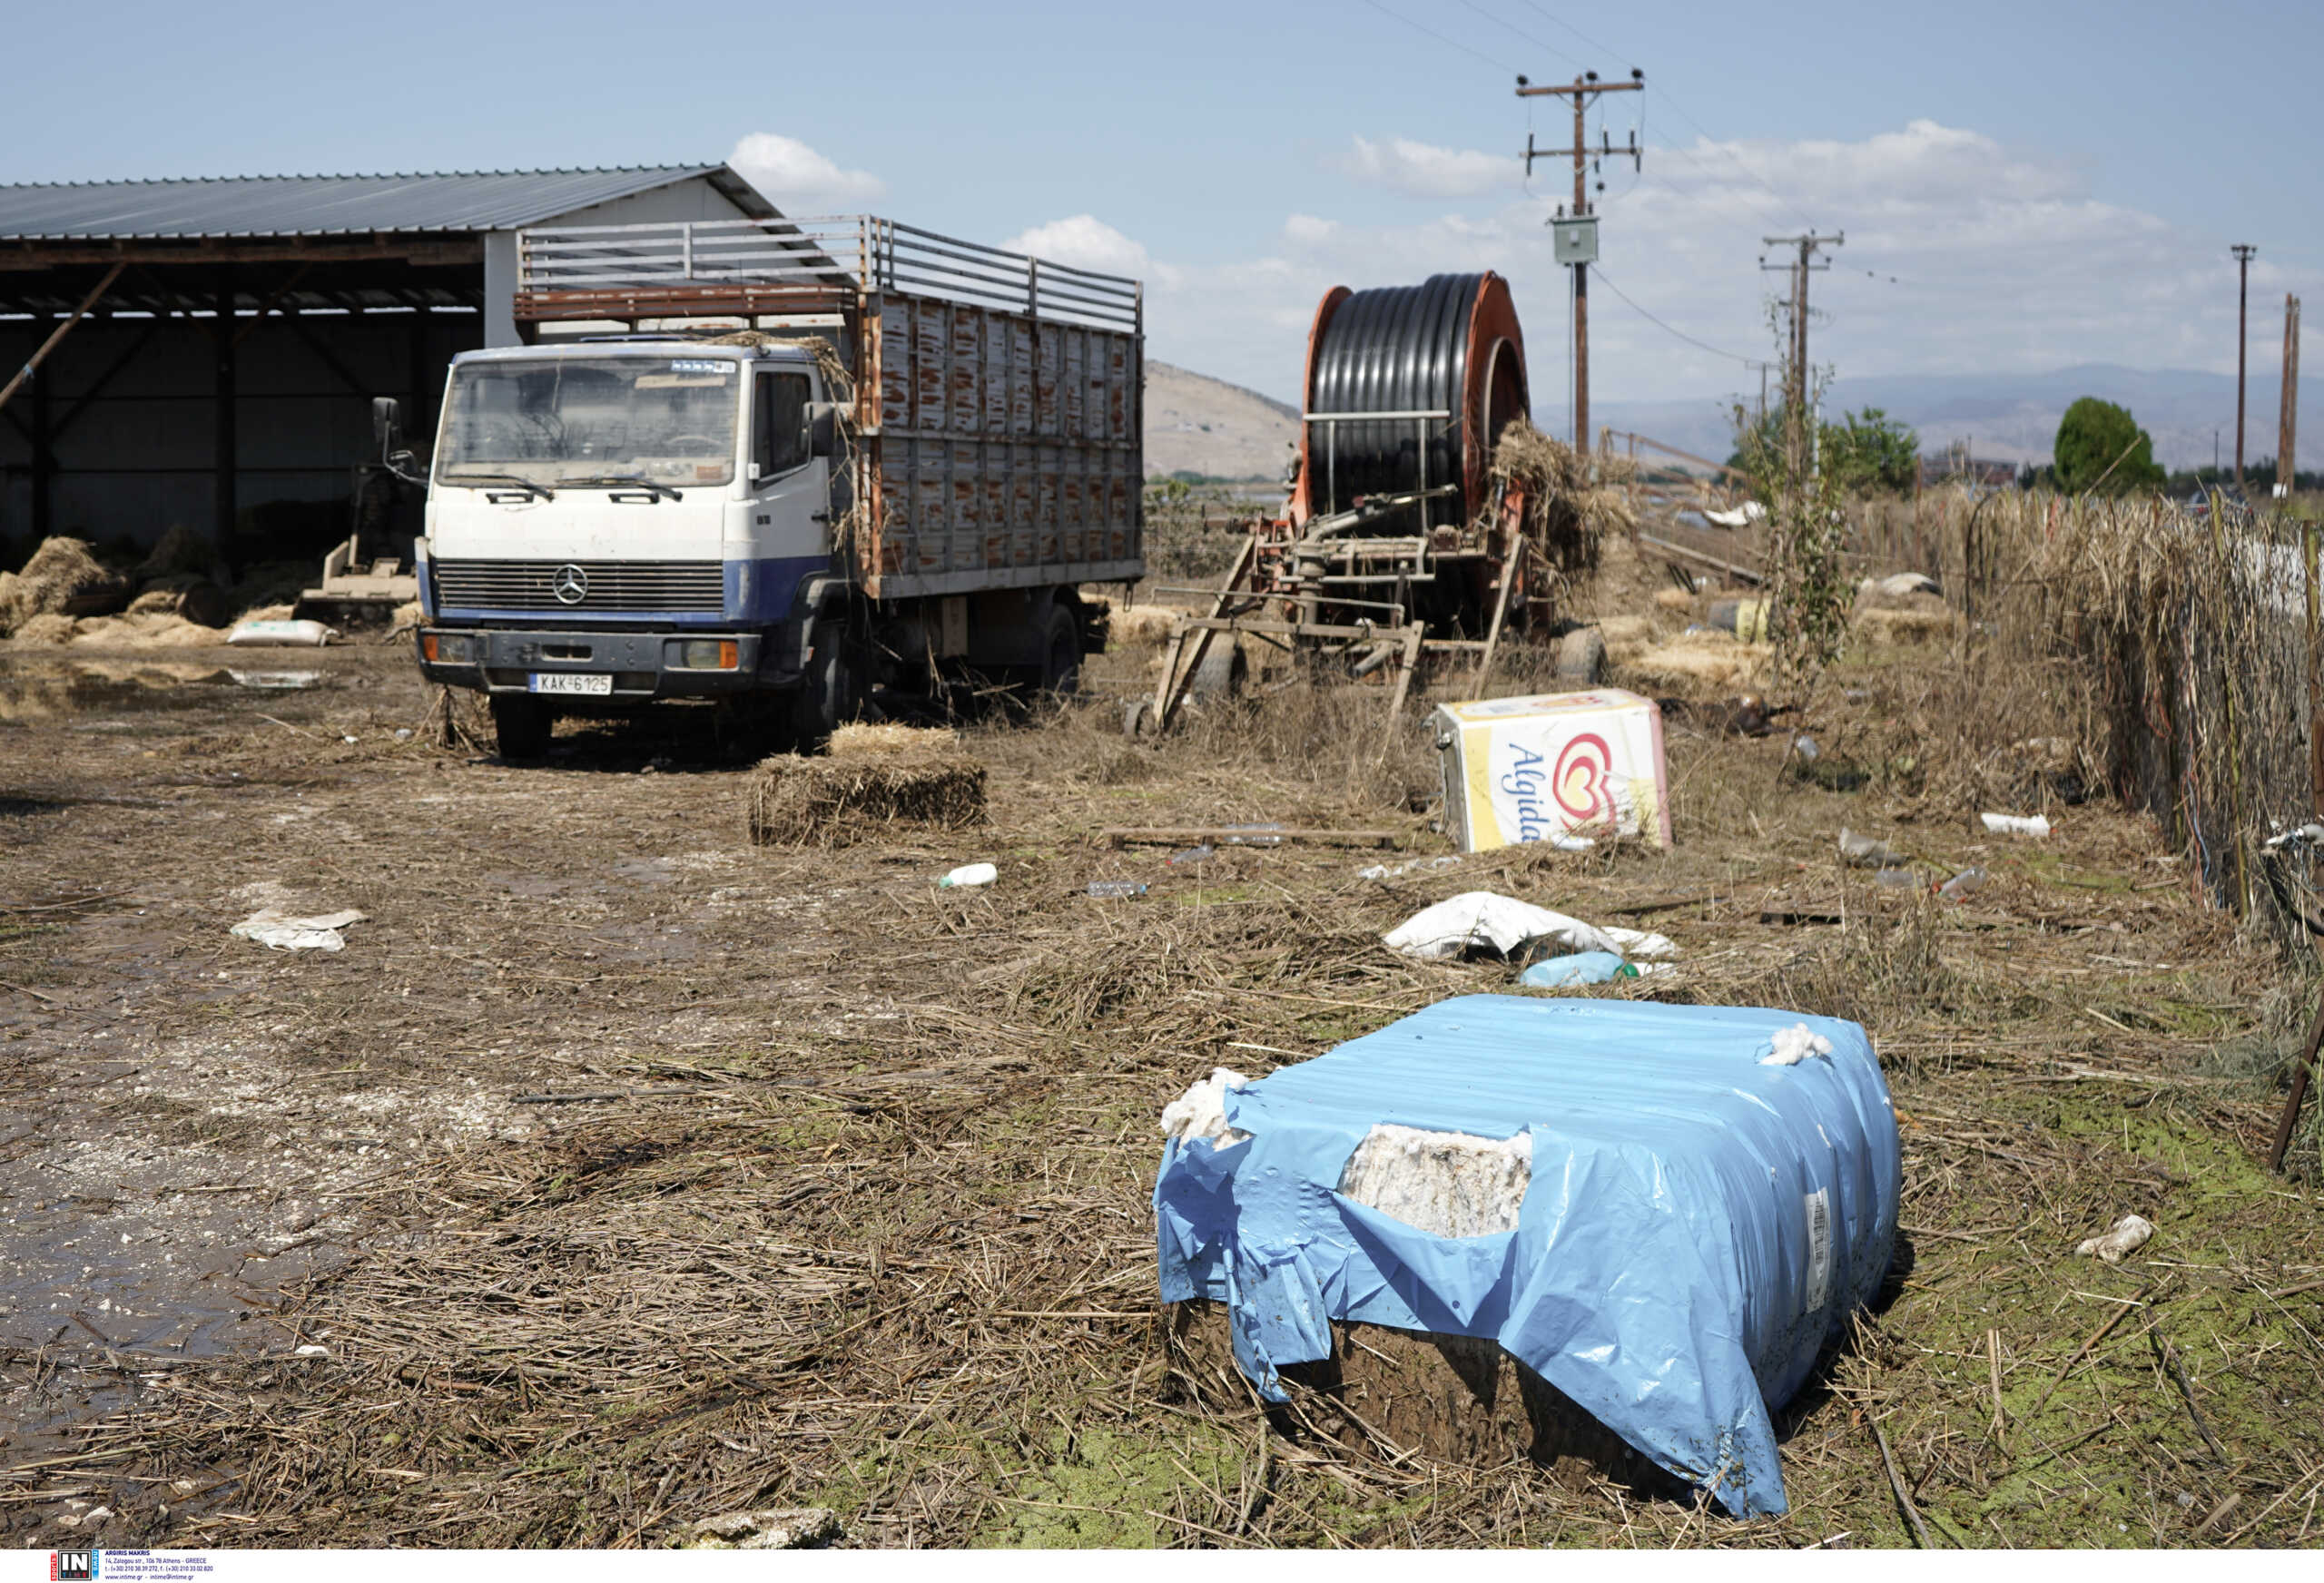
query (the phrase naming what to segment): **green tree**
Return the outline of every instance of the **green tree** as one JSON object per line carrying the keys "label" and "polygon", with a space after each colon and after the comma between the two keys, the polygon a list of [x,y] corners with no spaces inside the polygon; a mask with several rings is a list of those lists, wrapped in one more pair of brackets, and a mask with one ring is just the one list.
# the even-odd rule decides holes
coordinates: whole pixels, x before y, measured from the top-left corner
{"label": "green tree", "polygon": [[1918,437],[1913,428],[1889,418],[1882,409],[1869,408],[1845,416],[1841,423],[1822,425],[1820,445],[1821,465],[1843,488],[1860,490],[1878,488],[1900,492],[1910,491],[1916,479],[1918,466]]}
{"label": "green tree", "polygon": [[2151,437],[2137,426],[2129,409],[2091,396],[2073,402],[2064,415],[2053,443],[2054,475],[2058,487],[2071,494],[2096,488],[2111,496],[2159,487],[2166,481],[2163,469],[2152,460]]}

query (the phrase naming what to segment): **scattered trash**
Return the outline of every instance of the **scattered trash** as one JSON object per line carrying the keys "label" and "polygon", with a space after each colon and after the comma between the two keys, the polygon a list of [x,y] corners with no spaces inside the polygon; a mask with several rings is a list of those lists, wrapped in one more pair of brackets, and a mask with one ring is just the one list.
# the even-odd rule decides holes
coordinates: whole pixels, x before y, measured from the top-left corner
{"label": "scattered trash", "polygon": [[2049,836],[2053,827],[2044,815],[2017,816],[1994,812],[1984,812],[1980,815],[1984,827],[1990,832],[2038,838]]}
{"label": "scattered trash", "polygon": [[1571,851],[1584,851],[1593,850],[1598,843],[1595,838],[1568,834],[1557,834],[1550,837],[1547,844],[1559,850]]}
{"label": "scattered trash", "polygon": [[1206,842],[1171,854],[1167,860],[1170,866],[1195,865],[1205,861],[1215,856],[1215,846]]}
{"label": "scattered trash", "polygon": [[1792,751],[1803,761],[1813,762],[1820,756],[1820,749],[1814,737],[1800,733],[1792,740]]}
{"label": "scattered trash", "polygon": [[1912,870],[1899,866],[1879,868],[1872,877],[1876,885],[1889,889],[1907,889],[1917,888],[1921,882],[1919,876]]}
{"label": "scattered trash", "polygon": [[310,1343],[300,1345],[294,1349],[294,1355],[300,1357],[323,1357],[329,1355],[329,1349],[324,1345]]}
{"label": "scattered trash", "polygon": [[2293,829],[2280,831],[2262,842],[2263,850],[2271,852],[2279,851],[2287,846],[2324,845],[2324,824],[2310,822]]}
{"label": "scattered trash", "polygon": [[281,950],[319,949],[334,954],[343,949],[345,942],[340,931],[353,923],[368,920],[366,913],[353,910],[304,917],[290,916],[271,907],[252,914],[232,927],[230,933]]}
{"label": "scattered trash", "polygon": [[1811,1029],[1804,1021],[1775,1031],[1769,1042],[1769,1053],[1760,1057],[1759,1064],[1765,1066],[1793,1066],[1810,1057],[1830,1057],[1836,1048],[1829,1038]]}
{"label": "scattered trash", "polygon": [[230,646],[324,646],[342,635],[335,629],[315,620],[251,619],[240,622],[229,632],[226,641]]}
{"label": "scattered trash", "polygon": [[325,677],[320,671],[254,671],[228,668],[227,674],[237,685],[256,690],[307,690],[320,685]]}
{"label": "scattered trash", "polygon": [[1311,842],[1337,845],[1393,847],[1399,838],[1397,831],[1376,830],[1333,831],[1293,828],[1274,824],[1213,827],[1109,827],[1100,831],[1098,838],[1108,845],[1200,843],[1217,845],[1277,846],[1285,842]]}
{"label": "scattered trash", "polygon": [[1457,865],[1462,860],[1461,854],[1445,854],[1434,858],[1412,860],[1397,865],[1373,865],[1358,870],[1356,876],[1360,879],[1384,880],[1413,872],[1436,870]]}
{"label": "scattered trash", "polygon": [[1838,850],[1846,862],[1853,866],[1884,869],[1901,866],[1906,862],[1906,859],[1882,841],[1855,833],[1844,826],[1839,832],[1837,842]]}
{"label": "scattered trash", "polygon": [[1565,915],[1491,892],[1474,891],[1460,894],[1422,910],[1384,938],[1386,945],[1402,954],[1427,959],[1452,959],[1477,950],[1491,950],[1507,959],[1535,939],[1558,939],[1574,950],[1621,954],[1619,942],[1608,932]]}
{"label": "scattered trash", "polygon": [[1633,929],[1619,926],[1600,926],[1599,931],[1616,943],[1625,956],[1631,959],[1655,959],[1675,955],[1677,950],[1676,943],[1661,934]]}
{"label": "scattered trash", "polygon": [[1937,595],[1941,593],[1941,586],[1932,576],[1917,572],[1903,572],[1882,578],[1865,577],[1858,585],[1860,594],[1876,594],[1889,597],[1905,597],[1915,595]]}
{"label": "scattered trash", "polygon": [[1755,500],[1747,500],[1738,507],[1729,510],[1705,510],[1700,513],[1704,519],[1714,526],[1732,529],[1744,527],[1751,523],[1764,520],[1767,514],[1765,506]]}
{"label": "scattered trash", "polygon": [[[1221,1303],[1236,1363],[1265,1401],[1287,1399],[1280,1370],[1336,1354],[1335,1321],[1493,1342],[1659,1466],[1686,1469],[1730,1513],[1784,1510],[1780,1450],[1771,1420],[1811,1375],[1817,1357],[1882,1285],[1895,1244],[1901,1162],[1895,1115],[1867,1036],[1856,1024],[1758,1008],[1474,994],[1444,1000],[1319,1057],[1218,1092],[1223,1123],[1249,1136],[1227,1150],[1167,1143],[1154,1193],[1160,1300]],[[1818,1057],[1776,1072],[1758,1064],[1775,1047],[1800,1046]]]}
{"label": "scattered trash", "polygon": [[1128,899],[1147,894],[1149,887],[1145,883],[1125,880],[1092,880],[1088,884],[1087,892],[1090,897],[1099,899]]}
{"label": "scattered trash", "polygon": [[1936,894],[1945,900],[1956,900],[1982,888],[1989,880],[1987,871],[1980,866],[1972,866],[1957,872],[1937,888]]}
{"label": "scattered trash", "polygon": [[1649,698],[1618,689],[1600,688],[1592,691],[1446,703],[1429,721],[1439,754],[1447,829],[1462,850],[1472,852],[1592,832],[1646,838],[1666,849],[1672,842],[1660,710]]}
{"label": "scattered trash", "polygon": [[805,1508],[728,1512],[691,1523],[680,1548],[698,1549],[798,1549],[824,1548],[842,1536],[842,1527],[835,1512],[827,1509]]}
{"label": "scattered trash", "polygon": [[1732,633],[1744,644],[1768,642],[1772,602],[1763,599],[1723,599],[1712,602],[1707,614],[1710,629]]}
{"label": "scattered trash", "polygon": [[955,868],[936,880],[937,888],[973,888],[992,884],[997,879],[997,867],[990,862],[978,862]]}
{"label": "scattered trash", "polygon": [[1224,1107],[1226,1091],[1243,1089],[1252,1080],[1231,1068],[1215,1067],[1208,1077],[1192,1084],[1177,1099],[1167,1104],[1161,1114],[1160,1127],[1165,1136],[1184,1145],[1200,1137],[1212,1140],[1214,1149],[1223,1149],[1246,1141],[1249,1135],[1233,1128],[1226,1120]]}
{"label": "scattered trash", "polygon": [[2145,1244],[2154,1234],[2155,1226],[2137,1214],[2129,1214],[2120,1218],[2107,1233],[2084,1240],[2075,1250],[2077,1256],[2095,1256],[2108,1264],[2120,1263],[2125,1257]]}
{"label": "scattered trash", "polygon": [[1640,970],[1611,951],[1587,951],[1553,957],[1535,963],[1521,972],[1517,982],[1529,988],[1557,988],[1603,983],[1619,977],[1638,978]]}
{"label": "scattered trash", "polygon": [[399,728],[393,733],[394,740],[400,742],[409,740],[414,734],[410,728]]}

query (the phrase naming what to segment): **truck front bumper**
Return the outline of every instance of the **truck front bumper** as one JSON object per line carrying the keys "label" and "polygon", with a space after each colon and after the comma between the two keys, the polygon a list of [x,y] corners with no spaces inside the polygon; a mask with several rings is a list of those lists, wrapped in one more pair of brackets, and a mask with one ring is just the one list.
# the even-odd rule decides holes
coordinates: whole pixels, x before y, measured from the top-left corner
{"label": "truck front bumper", "polygon": [[[763,638],[753,633],[551,632],[423,626],[415,638],[422,674],[427,681],[497,694],[542,692],[535,677],[609,676],[610,689],[601,693],[545,692],[561,703],[642,703],[657,699],[722,696],[764,687],[769,680],[760,674]],[[704,645],[713,645],[721,662],[731,644],[733,665],[689,664],[689,658],[709,657]]]}

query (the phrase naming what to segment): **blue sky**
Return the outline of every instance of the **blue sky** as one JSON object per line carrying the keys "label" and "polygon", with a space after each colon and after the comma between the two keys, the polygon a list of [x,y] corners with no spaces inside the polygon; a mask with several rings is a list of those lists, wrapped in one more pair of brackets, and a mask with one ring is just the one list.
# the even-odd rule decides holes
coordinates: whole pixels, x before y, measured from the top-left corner
{"label": "blue sky", "polygon": [[[1768,356],[1759,236],[1812,226],[1848,232],[1833,274],[1818,277],[1815,357],[1850,375],[2040,369],[2083,361],[2232,370],[2235,282],[2228,244],[2255,241],[2253,363],[2273,368],[2282,292],[2313,288],[2324,264],[2311,105],[2324,7],[2246,4],[2072,5],[1787,5],[1773,15],[1727,4],[1583,7],[1516,0],[1203,0],[1169,6],[702,4],[320,7],[225,4],[26,8],[12,21],[14,82],[0,106],[0,180],[42,181],[261,172],[563,166],[756,156],[753,170],[794,211],[868,208],[982,241],[1024,241],[1077,261],[1124,265],[1151,280],[1153,355],[1291,397],[1305,322],[1320,290],[1492,266],[1513,279],[1543,407],[1563,382],[1566,294],[1539,222],[1571,181],[1544,171],[1527,192],[1512,158],[1531,124],[1551,143],[1568,126],[1546,102],[1516,100],[1512,79],[1646,70],[1650,91],[1603,102],[1616,143],[1643,108],[1647,169],[1606,172],[1604,280],[1593,300],[1595,388],[1606,398],[1668,399],[1757,387],[1739,359]],[[1709,348],[1675,339],[1614,298],[1611,287]]]}

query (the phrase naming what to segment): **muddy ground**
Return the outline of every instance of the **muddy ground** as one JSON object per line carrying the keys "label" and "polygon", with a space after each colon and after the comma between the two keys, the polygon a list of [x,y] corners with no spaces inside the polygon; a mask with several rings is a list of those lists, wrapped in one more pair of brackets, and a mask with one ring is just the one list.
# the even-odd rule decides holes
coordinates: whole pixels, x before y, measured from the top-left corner
{"label": "muddy ground", "polygon": [[[2265,1174],[2292,971],[2200,896],[2149,825],[2099,802],[2053,802],[2049,841],[1997,842],[1897,744],[1928,720],[1930,653],[1865,656],[1807,717],[1818,761],[1673,713],[1674,849],[1488,854],[1382,880],[1357,877],[1379,854],[1285,846],[1185,864],[1094,839],[1106,825],[1261,821],[1394,829],[1405,859],[1442,853],[1417,732],[1380,757],[1379,692],[1285,690],[1156,745],[1125,742],[1114,724],[1155,651],[1134,645],[1092,664],[1092,698],[1057,715],[968,731],[990,775],[989,827],[947,837],[892,826],[840,850],[753,849],[743,832],[748,752],[690,716],[645,731],[566,725],[550,763],[520,767],[435,740],[429,697],[400,647],[338,648],[258,667],[317,673],[311,686],[245,686],[248,654],[117,655],[0,646],[0,1522],[18,1545],[661,1545],[693,1519],[743,1507],[830,1506],[853,1544],[2313,1544],[2324,1469],[2324,1218],[2314,1178]],[[1215,1064],[1260,1075],[1449,994],[1503,987],[1504,967],[1405,961],[1377,937],[1426,901],[1481,887],[1676,938],[1680,972],[1589,992],[1790,1006],[1859,1018],[1875,1034],[1904,1119],[1906,1234],[1892,1293],[1780,1418],[1791,1513],[1738,1523],[1592,1466],[1461,1468],[1313,1439],[1176,1370],[1155,1323],[1150,1189],[1160,1106]],[[1910,850],[1925,881],[1978,862],[1993,881],[1958,905],[1876,884],[1833,852],[1843,822]],[[275,952],[228,930],[264,906],[363,912],[338,954]],[[2135,1210],[2159,1232],[2120,1267],[2072,1257],[2077,1242]],[[978,858],[1000,866],[990,890],[937,891],[935,876]],[[1147,881],[1136,900],[1093,901],[1089,880]]]}

